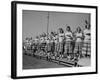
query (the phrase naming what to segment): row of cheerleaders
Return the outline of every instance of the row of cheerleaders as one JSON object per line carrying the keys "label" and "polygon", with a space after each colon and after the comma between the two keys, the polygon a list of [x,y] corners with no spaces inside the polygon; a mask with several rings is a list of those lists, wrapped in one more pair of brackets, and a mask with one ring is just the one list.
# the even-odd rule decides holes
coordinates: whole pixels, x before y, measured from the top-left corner
{"label": "row of cheerleaders", "polygon": [[91,55],[91,39],[90,26],[88,25],[86,25],[84,30],[82,31],[80,27],[77,27],[77,28],[75,32],[72,32],[70,26],[66,26],[66,32],[64,32],[62,28],[59,28],[57,32],[52,32],[49,34],[47,34],[43,33],[42,35],[38,36],[37,35],[35,39],[30,38],[26,38],[23,42],[23,49],[24,53],[29,53],[27,52],[31,50],[31,54],[35,56],[35,55],[39,55],[46,56],[48,60],[49,59],[52,57],[54,57],[56,59],[60,59],[67,58],[69,60],[73,60],[82,58],[86,57],[90,57]]}

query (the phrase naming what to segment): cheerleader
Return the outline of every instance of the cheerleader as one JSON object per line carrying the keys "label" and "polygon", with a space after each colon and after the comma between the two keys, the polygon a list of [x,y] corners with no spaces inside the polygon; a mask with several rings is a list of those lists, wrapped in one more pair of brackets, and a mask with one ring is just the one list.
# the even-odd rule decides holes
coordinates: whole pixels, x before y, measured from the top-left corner
{"label": "cheerleader", "polygon": [[56,59],[58,55],[57,56],[58,50],[58,35],[55,31],[54,38],[53,37],[54,41],[55,47],[54,45],[55,48],[54,49],[55,59]]}
{"label": "cheerleader", "polygon": [[35,46],[34,44],[35,49],[34,47],[35,53],[38,51],[39,47],[39,36],[36,36],[36,38],[34,40]]}
{"label": "cheerleader", "polygon": [[46,47],[45,38],[45,33],[43,33],[40,38],[40,48],[41,54],[39,55],[43,56],[45,53],[45,45]]}
{"label": "cheerleader", "polygon": [[46,42],[46,53],[50,52],[50,40],[48,36],[45,40]]}
{"label": "cheerleader", "polygon": [[32,50],[32,55],[35,56],[34,52],[35,54],[35,40],[32,40],[31,48]]}
{"label": "cheerleader", "polygon": [[23,53],[27,54],[27,47],[28,39],[27,37],[24,41],[23,39]]}
{"label": "cheerleader", "polygon": [[91,35],[90,31],[91,33],[90,26],[88,23],[86,23],[84,31],[83,30],[84,36],[84,42],[82,50],[82,55],[87,57],[88,56],[92,55],[90,54],[91,52]]}
{"label": "cheerleader", "polygon": [[59,58],[63,59],[61,58],[63,58],[64,46],[64,32],[62,28],[59,28],[58,33],[58,40],[59,38],[58,46],[58,50]]}
{"label": "cheerleader", "polygon": [[33,37],[29,38],[29,51],[30,55],[33,55],[32,44],[32,40],[33,42],[32,38]]}
{"label": "cheerleader", "polygon": [[83,39],[83,35],[82,31],[80,27],[78,27],[75,34],[75,43],[74,54],[75,54],[74,58],[78,58],[79,60],[81,53],[82,55],[81,51],[82,53],[82,45]]}
{"label": "cheerleader", "polygon": [[47,56],[47,60],[50,60],[51,49],[50,40],[50,36],[48,34],[46,41],[46,50]]}
{"label": "cheerleader", "polygon": [[29,54],[30,54],[31,47],[30,38],[26,38],[26,43],[25,41],[26,49],[26,53]]}
{"label": "cheerleader", "polygon": [[43,45],[44,43],[44,56],[47,57],[47,54],[49,51],[48,52],[49,48],[48,50],[49,39],[46,33],[45,32],[43,37],[44,37]]}
{"label": "cheerleader", "polygon": [[65,40],[64,53],[65,57],[67,57],[69,59],[73,58],[72,57],[72,44],[73,36],[70,26],[67,26],[65,34]]}
{"label": "cheerleader", "polygon": [[54,41],[54,32],[51,32],[50,37],[50,42],[51,52],[51,56],[53,59],[54,55],[55,46]]}

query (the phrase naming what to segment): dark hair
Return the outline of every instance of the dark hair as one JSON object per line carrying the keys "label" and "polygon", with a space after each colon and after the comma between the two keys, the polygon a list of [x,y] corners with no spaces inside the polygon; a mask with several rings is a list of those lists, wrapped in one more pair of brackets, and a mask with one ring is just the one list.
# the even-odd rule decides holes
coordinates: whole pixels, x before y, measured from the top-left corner
{"label": "dark hair", "polygon": [[71,30],[70,26],[67,26],[66,29],[66,31],[68,27],[70,31]]}
{"label": "dark hair", "polygon": [[64,30],[61,28],[59,28],[60,33],[64,33]]}
{"label": "dark hair", "polygon": [[53,30],[52,32],[51,30],[51,34],[54,34]]}
{"label": "dark hair", "polygon": [[39,38],[39,36],[36,36],[36,38]]}
{"label": "dark hair", "polygon": [[78,31],[79,28],[80,32],[82,31],[80,27],[78,26],[76,30]]}
{"label": "dark hair", "polygon": [[88,24],[88,22],[89,21],[85,20],[85,23]]}
{"label": "dark hair", "polygon": [[87,28],[87,25],[85,25],[85,28]]}
{"label": "dark hair", "polygon": [[86,30],[89,26],[90,29],[90,24],[86,25],[85,26]]}

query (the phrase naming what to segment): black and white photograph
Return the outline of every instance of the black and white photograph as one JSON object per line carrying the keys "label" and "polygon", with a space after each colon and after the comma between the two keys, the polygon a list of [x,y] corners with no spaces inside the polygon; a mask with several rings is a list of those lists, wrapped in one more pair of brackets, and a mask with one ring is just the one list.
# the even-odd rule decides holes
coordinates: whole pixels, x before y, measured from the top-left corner
{"label": "black and white photograph", "polygon": [[96,34],[97,26],[96,22],[97,20],[97,7],[95,6],[87,6],[75,5],[53,4],[43,3],[19,2],[17,2],[12,3],[12,4],[14,8],[12,8],[12,14],[14,15],[12,19],[12,27],[14,26],[16,27],[11,30],[14,30],[13,33],[15,39],[16,46],[13,51],[12,56],[14,61],[13,64],[13,69],[12,73],[16,79],[16,77],[38,77],[45,76],[43,77],[58,75],[58,76],[62,75],[86,74],[97,73],[97,53],[96,49],[97,45],[96,38],[97,40],[97,32]]}
{"label": "black and white photograph", "polygon": [[70,67],[78,67],[91,66],[91,33],[90,14],[86,13],[78,13],[64,12],[66,13],[60,12],[49,12],[37,11],[27,10],[23,10],[22,15],[23,21],[22,25],[23,49],[23,69],[36,69],[47,68],[51,68]]}

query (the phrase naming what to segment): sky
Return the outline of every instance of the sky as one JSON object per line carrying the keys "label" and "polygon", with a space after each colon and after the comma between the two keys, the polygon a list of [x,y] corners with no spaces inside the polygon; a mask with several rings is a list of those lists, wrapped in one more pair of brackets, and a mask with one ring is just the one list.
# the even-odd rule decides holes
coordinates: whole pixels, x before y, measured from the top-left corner
{"label": "sky", "polygon": [[49,12],[49,21],[48,18],[48,12],[44,11],[40,11],[28,10],[23,10],[22,17],[22,31],[23,41],[26,37],[30,37],[34,38],[38,35],[44,32],[47,32],[47,23],[49,23],[48,28],[49,26],[48,31],[48,32],[55,31],[57,31],[58,28],[63,28],[65,32],[66,28],[66,25],[69,25],[70,26],[72,31],[75,31],[78,26],[80,26],[82,30],[83,29],[84,29],[85,24],[85,20],[87,20],[90,24],[90,14],[86,13],[80,13],[64,12]]}

